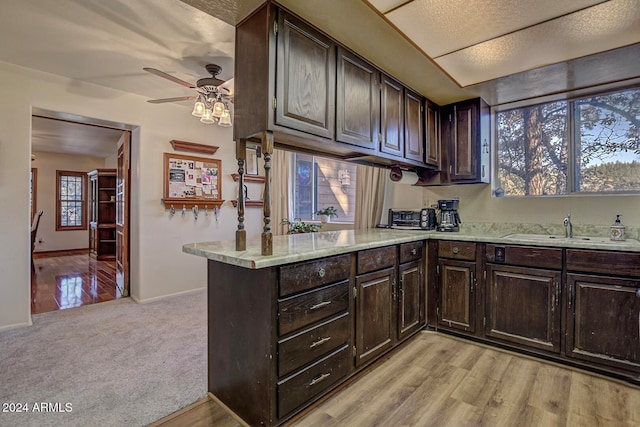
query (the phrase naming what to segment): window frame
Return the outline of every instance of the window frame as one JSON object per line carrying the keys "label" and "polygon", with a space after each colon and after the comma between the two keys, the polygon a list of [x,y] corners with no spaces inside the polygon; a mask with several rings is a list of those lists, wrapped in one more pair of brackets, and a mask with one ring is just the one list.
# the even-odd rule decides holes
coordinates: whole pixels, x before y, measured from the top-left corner
{"label": "window frame", "polygon": [[[581,89],[570,92],[565,92],[496,105],[491,107],[491,121],[492,125],[490,130],[491,144],[493,151],[491,158],[491,196],[505,198],[547,198],[570,197],[613,196],[640,196],[640,189],[636,190],[591,192],[576,191],[576,185],[575,140],[574,135],[576,124],[574,116],[575,112],[575,106],[573,102],[581,99],[605,95],[630,90],[640,90],[640,79],[634,79],[633,83],[622,86],[610,85],[594,88]],[[500,195],[496,193],[499,188],[498,181],[499,168],[497,126],[498,121],[497,114],[504,111],[525,108],[558,101],[567,101],[567,148],[568,152],[567,173],[567,194],[526,195]]]}
{"label": "window frame", "polygon": [[[87,191],[88,181],[86,172],[60,170],[56,170],[56,224],[55,231],[66,231],[87,230]],[[61,178],[66,176],[80,177],[82,184],[82,191],[81,200],[82,208],[81,225],[67,226],[60,225],[62,217],[61,212],[60,188]]]}

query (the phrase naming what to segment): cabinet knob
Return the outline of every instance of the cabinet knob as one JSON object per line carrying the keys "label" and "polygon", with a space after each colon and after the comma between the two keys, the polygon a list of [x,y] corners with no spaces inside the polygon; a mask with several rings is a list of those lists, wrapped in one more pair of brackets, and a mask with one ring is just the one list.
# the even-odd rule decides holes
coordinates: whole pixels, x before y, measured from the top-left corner
{"label": "cabinet knob", "polygon": [[639,287],[636,291],[636,296],[639,297],[640,297],[640,289]]}
{"label": "cabinet knob", "polygon": [[411,249],[410,253],[412,254],[410,255],[415,255],[417,254],[417,250],[418,249],[414,248],[412,249]]}
{"label": "cabinet knob", "polygon": [[459,252],[459,248],[457,247],[453,247],[452,249],[452,253],[454,254],[458,254]]}
{"label": "cabinet knob", "polygon": [[324,268],[322,267],[318,269],[317,273],[320,278],[323,278],[325,276],[326,272]]}

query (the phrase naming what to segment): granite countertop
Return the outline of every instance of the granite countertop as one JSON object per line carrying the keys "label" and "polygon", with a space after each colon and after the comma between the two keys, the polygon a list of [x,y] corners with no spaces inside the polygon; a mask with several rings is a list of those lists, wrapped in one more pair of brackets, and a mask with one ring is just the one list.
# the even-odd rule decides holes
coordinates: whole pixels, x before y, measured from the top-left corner
{"label": "granite countertop", "polygon": [[[640,252],[640,242],[634,239],[614,243],[605,237],[580,237],[596,235],[581,233],[572,239],[566,239],[552,230],[521,225],[517,228],[507,229],[493,225],[468,225],[461,228],[461,232],[452,232],[448,233],[432,231],[376,229],[332,231],[279,236],[273,236],[273,256],[261,256],[260,239],[248,240],[246,251],[235,251],[235,240],[191,243],[183,246],[183,252],[213,260],[246,268],[256,269],[274,266],[378,247],[421,240],[453,240],[505,244],[509,244],[617,251]],[[585,228],[584,231],[594,231]]]}

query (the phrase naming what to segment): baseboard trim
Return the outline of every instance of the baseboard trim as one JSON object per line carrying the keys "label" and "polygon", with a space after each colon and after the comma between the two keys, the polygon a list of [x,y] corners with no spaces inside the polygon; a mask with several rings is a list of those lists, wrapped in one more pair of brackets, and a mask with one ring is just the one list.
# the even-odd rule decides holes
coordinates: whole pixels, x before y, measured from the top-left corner
{"label": "baseboard trim", "polygon": [[224,410],[242,426],[245,427],[251,427],[245,421],[234,412],[225,404],[216,397],[213,393],[209,391],[208,394],[209,399],[213,401],[220,406]]}
{"label": "baseboard trim", "polygon": [[190,294],[192,293],[199,292],[206,289],[206,287],[202,287],[200,288],[194,289],[170,294],[151,298],[143,299],[138,298],[130,294],[130,298],[136,303],[140,304],[144,304],[153,302],[167,298],[173,297]]}
{"label": "baseboard trim", "polygon": [[30,326],[32,326],[33,322],[32,323],[31,317],[28,322],[19,323],[2,326],[0,326],[0,332],[8,331],[9,330],[22,328]]}
{"label": "baseboard trim", "polygon": [[79,255],[89,254],[89,248],[82,248],[78,249],[55,250],[49,251],[37,251],[33,253],[33,259],[52,257],[60,256]]}

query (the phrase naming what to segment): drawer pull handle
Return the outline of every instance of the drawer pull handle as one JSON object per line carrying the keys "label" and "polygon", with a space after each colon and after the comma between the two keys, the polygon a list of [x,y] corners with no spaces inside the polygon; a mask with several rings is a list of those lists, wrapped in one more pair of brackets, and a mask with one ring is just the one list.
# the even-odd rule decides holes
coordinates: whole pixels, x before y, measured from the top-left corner
{"label": "drawer pull handle", "polygon": [[329,336],[327,337],[325,337],[321,338],[314,342],[310,344],[309,348],[313,348],[317,346],[321,345],[330,340],[332,338]]}
{"label": "drawer pull handle", "polygon": [[322,278],[324,277],[326,273],[325,269],[321,267],[321,268],[318,269],[317,274],[320,278]]}
{"label": "drawer pull handle", "polygon": [[459,252],[459,248],[457,247],[453,247],[452,249],[452,253],[454,254],[458,254]]}
{"label": "drawer pull handle", "polygon": [[639,297],[640,297],[640,288],[638,288],[636,292],[636,296]]}
{"label": "drawer pull handle", "polygon": [[333,302],[331,301],[325,301],[311,306],[310,309],[311,310],[315,310],[331,304]]}
{"label": "drawer pull handle", "polygon": [[330,373],[324,373],[319,376],[313,379],[312,380],[309,384],[311,386],[312,386],[323,381],[331,375]]}
{"label": "drawer pull handle", "polygon": [[417,250],[418,249],[414,248],[412,249],[411,249],[410,253],[412,254],[410,255],[415,255],[417,254]]}

